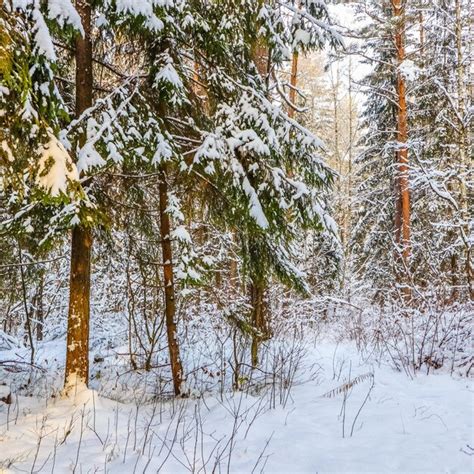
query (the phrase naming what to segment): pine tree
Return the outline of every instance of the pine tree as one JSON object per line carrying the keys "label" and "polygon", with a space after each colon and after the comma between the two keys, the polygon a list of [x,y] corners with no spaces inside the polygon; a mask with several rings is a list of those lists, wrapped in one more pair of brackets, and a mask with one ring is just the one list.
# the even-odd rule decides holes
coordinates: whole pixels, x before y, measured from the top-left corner
{"label": "pine tree", "polygon": [[[448,302],[458,300],[461,279],[467,283],[464,288],[468,287],[469,263],[459,279],[459,256],[464,253],[464,262],[468,262],[467,254],[470,247],[465,237],[469,232],[462,224],[463,182],[466,176],[462,171],[463,153],[459,153],[459,146],[463,141],[461,131],[467,129],[469,114],[459,114],[459,85],[457,64],[467,62],[466,20],[461,19],[462,35],[458,35],[447,25],[456,25],[456,1],[448,2],[405,2],[405,26],[404,31],[408,31],[405,60],[401,60],[391,42],[391,38],[396,39],[397,25],[388,21],[393,10],[376,5],[369,12],[375,22],[384,27],[377,30],[381,40],[374,45],[377,52],[375,69],[366,82],[371,91],[365,110],[368,128],[366,150],[359,163],[359,175],[360,189],[367,198],[355,243],[359,246],[361,234],[366,233],[365,247],[358,246],[359,262],[374,275],[380,289],[391,287],[390,275],[404,275],[403,289],[409,285],[423,291],[447,292],[442,287],[450,286]],[[391,264],[387,257],[398,240],[403,240],[403,207],[400,200],[396,200],[398,207],[392,208],[394,197],[400,194],[399,179],[402,175],[388,172],[392,167],[389,157],[396,139],[399,143],[401,112],[399,101],[400,79],[403,79],[407,105],[405,142],[411,159],[409,168],[411,201],[410,205],[411,223],[410,263],[397,264],[394,260],[393,271],[386,272]],[[391,237],[390,222],[393,215],[396,219],[394,228],[401,231]],[[464,60],[457,58],[458,37],[462,37],[461,48]],[[372,256],[366,256],[369,248],[376,249]],[[380,166],[381,159],[385,159],[383,168],[371,166]],[[467,97],[465,88],[461,96]],[[466,7],[457,11],[468,11]],[[466,78],[460,82],[466,85]],[[400,155],[399,147],[395,152]]]}
{"label": "pine tree", "polygon": [[363,151],[356,161],[357,169],[356,186],[359,205],[355,210],[357,215],[352,244],[357,266],[361,268],[372,285],[375,299],[383,299],[386,289],[392,287],[398,265],[394,265],[395,236],[394,229],[396,210],[395,203],[399,194],[395,178],[395,156],[397,149],[397,125],[398,99],[396,91],[396,69],[394,65],[396,56],[393,32],[390,23],[392,12],[389,3],[372,2],[365,11],[374,22],[362,31],[363,35],[372,38],[364,43],[362,53],[373,65],[373,72],[366,77],[363,84],[367,97],[362,116],[362,125],[366,130],[363,139]]}

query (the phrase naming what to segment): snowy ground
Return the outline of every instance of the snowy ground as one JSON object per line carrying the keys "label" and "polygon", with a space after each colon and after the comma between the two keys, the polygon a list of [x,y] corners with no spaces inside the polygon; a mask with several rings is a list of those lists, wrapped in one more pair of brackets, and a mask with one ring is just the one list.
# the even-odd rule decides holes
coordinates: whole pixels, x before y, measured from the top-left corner
{"label": "snowy ground", "polygon": [[[12,405],[0,404],[0,472],[108,472],[112,473],[155,472],[232,472],[237,473],[264,472],[405,472],[473,472],[473,385],[468,379],[455,379],[446,374],[417,375],[413,380],[385,366],[375,366],[362,361],[352,346],[323,342],[310,347],[305,358],[307,381],[302,377],[291,388],[267,389],[259,397],[241,393],[216,395],[184,400],[122,403],[100,396],[91,390],[78,394],[74,400],[13,396]],[[357,382],[350,390],[332,391],[343,385],[349,379]]]}

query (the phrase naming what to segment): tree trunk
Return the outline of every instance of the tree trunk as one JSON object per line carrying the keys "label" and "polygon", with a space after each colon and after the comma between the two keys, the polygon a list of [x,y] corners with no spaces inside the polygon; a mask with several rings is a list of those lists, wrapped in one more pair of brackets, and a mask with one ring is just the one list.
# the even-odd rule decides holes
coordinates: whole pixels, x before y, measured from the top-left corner
{"label": "tree trunk", "polygon": [[159,197],[161,242],[162,250],[165,299],[165,319],[166,323],[168,344],[174,391],[175,395],[181,395],[183,376],[183,371],[179,351],[179,346],[177,338],[176,311],[176,307],[174,285],[172,247],[170,234],[171,230],[170,218],[167,211],[168,205],[168,194],[167,171],[166,163],[162,163],[160,167]]}
{"label": "tree trunk", "polygon": [[43,299],[44,287],[44,271],[40,269],[39,277],[39,281],[37,289],[34,300],[35,311],[36,329],[36,337],[37,341],[43,341],[44,310],[44,303]]}
{"label": "tree trunk", "polygon": [[[250,297],[252,308],[252,324],[254,332],[252,336],[251,349],[251,360],[254,367],[258,366],[258,350],[259,344],[262,339],[261,335],[264,334],[267,325],[265,319],[266,319],[265,302],[263,297],[266,286],[266,282],[260,278],[250,275],[251,282],[249,288]],[[267,83],[267,92],[268,90],[268,77],[270,69],[270,58],[269,49],[262,38],[258,37],[252,48],[252,55],[258,71],[261,77],[265,79]],[[290,174],[293,172],[290,169]],[[296,81],[296,73],[295,78]]]}
{"label": "tree trunk", "polygon": [[[88,383],[89,365],[89,330],[90,308],[90,289],[92,232],[90,228],[79,224],[72,231],[70,275],[70,286],[65,379],[65,390]],[[92,105],[92,53],[91,30],[91,7],[88,0],[76,0],[76,8],[81,18],[85,36],[77,35],[75,43],[76,71],[76,118]],[[82,145],[86,137],[82,137],[81,144]]]}
{"label": "tree trunk", "polygon": [[[397,180],[397,186],[398,196],[396,208],[395,226],[397,243],[401,248],[403,264],[402,274],[406,274],[409,268],[410,248],[410,221],[411,217],[410,210],[409,167],[407,142],[408,138],[407,112],[406,93],[406,86],[404,77],[400,68],[405,59],[405,48],[404,44],[405,28],[405,9],[403,0],[392,0],[393,12],[394,18],[396,22],[395,41],[397,60],[397,72],[396,85],[398,100],[397,129],[397,149],[396,156],[398,165]],[[405,289],[405,294],[409,293],[409,289]]]}
{"label": "tree trunk", "polygon": [[265,290],[265,285],[258,283],[251,283],[249,291],[252,305],[252,320],[254,332],[252,337],[251,352],[251,362],[253,367],[255,367],[259,364],[258,351],[259,343],[267,338],[268,334],[268,325],[266,315],[266,303],[264,298]]}
{"label": "tree trunk", "polygon": [[18,245],[19,255],[20,271],[23,303],[25,314],[25,343],[28,342],[30,346],[30,362],[32,366],[34,364],[35,350],[33,339],[32,327],[31,320],[31,314],[28,299],[26,285],[26,279],[22,259],[22,253],[19,243]]}
{"label": "tree trunk", "polygon": [[463,241],[466,247],[466,275],[469,295],[471,299],[474,299],[474,272],[472,266],[471,259],[472,245],[469,240],[469,216],[467,190],[465,175],[468,170],[468,165],[467,158],[469,147],[469,142],[468,125],[464,118],[466,113],[465,108],[465,97],[467,93],[465,78],[463,47],[463,34],[461,8],[461,0],[455,0],[456,18],[455,30],[456,34],[457,66],[456,70],[457,80],[458,112],[459,122],[459,170],[458,174],[459,184],[459,194],[461,217],[461,223],[460,228]]}
{"label": "tree trunk", "polygon": [[[299,55],[298,51],[293,51],[291,71],[290,81],[290,85],[289,100],[292,105],[296,106],[297,79],[298,69],[298,59]],[[290,105],[288,109],[288,116],[293,119],[295,115],[295,109]]]}
{"label": "tree trunk", "polygon": [[89,327],[90,305],[90,276],[92,237],[90,229],[77,225],[72,232],[69,305],[66,361],[65,390],[88,383],[89,365]]}
{"label": "tree trunk", "polygon": [[420,53],[421,63],[423,63],[424,57],[425,41],[424,20],[423,13],[421,10],[418,15],[419,27],[419,33],[420,49]]}
{"label": "tree trunk", "polygon": [[[347,157],[348,157],[347,168],[347,186],[345,196],[345,201],[344,208],[345,212],[344,227],[345,238],[344,255],[343,267],[342,288],[344,290],[348,279],[350,257],[351,251],[350,238],[352,227],[352,195],[353,151],[354,144],[356,140],[356,133],[354,129],[354,113],[352,83],[352,59],[349,55],[348,74],[348,86],[349,132],[349,143]],[[350,292],[347,296],[348,301],[350,302],[351,297]]]}

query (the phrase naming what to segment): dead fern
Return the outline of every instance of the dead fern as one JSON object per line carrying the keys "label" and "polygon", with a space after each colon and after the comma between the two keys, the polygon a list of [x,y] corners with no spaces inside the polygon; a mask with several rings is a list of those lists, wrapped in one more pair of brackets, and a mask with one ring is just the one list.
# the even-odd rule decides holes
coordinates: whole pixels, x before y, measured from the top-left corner
{"label": "dead fern", "polygon": [[373,379],[374,375],[372,372],[369,372],[364,374],[360,375],[349,381],[322,395],[322,397],[328,398],[332,398],[342,393],[348,392],[351,388],[360,383],[368,379]]}

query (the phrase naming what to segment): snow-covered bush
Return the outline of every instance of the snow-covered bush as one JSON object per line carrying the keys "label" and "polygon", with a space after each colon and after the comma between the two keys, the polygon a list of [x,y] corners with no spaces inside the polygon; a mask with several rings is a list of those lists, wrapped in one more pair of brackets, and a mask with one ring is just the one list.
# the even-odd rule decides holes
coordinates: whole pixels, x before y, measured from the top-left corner
{"label": "snow-covered bush", "polygon": [[366,356],[374,356],[380,361],[389,362],[396,370],[403,371],[411,377],[418,372],[430,373],[435,370],[443,370],[455,375],[472,376],[474,361],[472,346],[474,308],[471,304],[442,307],[435,302],[427,302],[419,308],[402,308],[392,305],[363,307],[363,303],[359,302],[360,308],[355,308],[343,315],[339,312],[338,317],[342,319],[339,332],[343,336],[355,341],[360,351]]}

